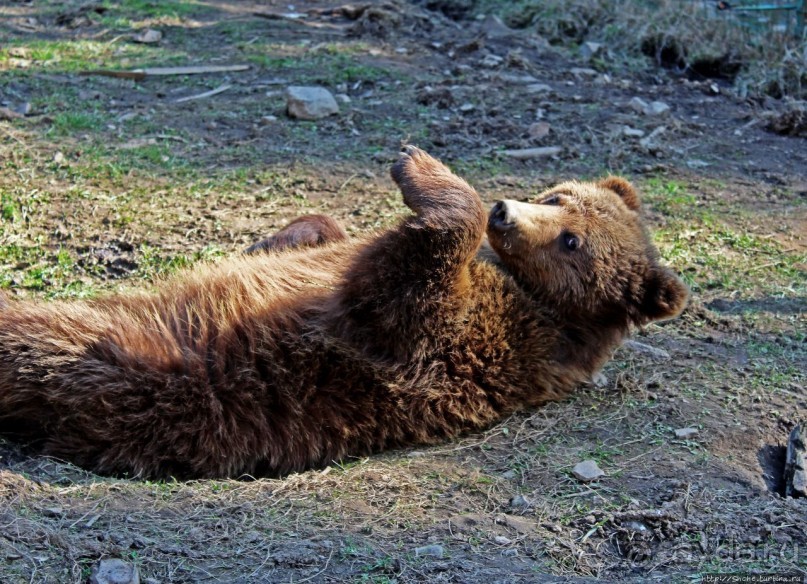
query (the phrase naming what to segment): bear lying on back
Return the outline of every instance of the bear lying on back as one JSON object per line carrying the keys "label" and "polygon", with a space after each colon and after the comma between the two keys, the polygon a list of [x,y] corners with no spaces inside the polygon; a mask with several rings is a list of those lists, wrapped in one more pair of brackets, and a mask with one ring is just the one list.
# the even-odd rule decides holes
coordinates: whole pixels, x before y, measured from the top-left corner
{"label": "bear lying on back", "polygon": [[[338,232],[333,242],[245,256],[183,272],[156,294],[120,295],[87,302],[8,302],[0,311],[0,430],[38,440],[44,452],[98,472],[143,477],[235,477],[243,474],[275,476],[404,445],[435,443],[490,424],[512,412],[562,397],[599,369],[633,326],[673,317],[683,309],[688,292],[676,276],[661,264],[638,215],[639,201],[633,187],[614,177],[595,183],[564,182],[528,203],[501,200],[487,215],[475,190],[422,150],[407,146],[391,172],[413,214],[385,233],[347,241]],[[486,230],[490,247],[482,245]]]}

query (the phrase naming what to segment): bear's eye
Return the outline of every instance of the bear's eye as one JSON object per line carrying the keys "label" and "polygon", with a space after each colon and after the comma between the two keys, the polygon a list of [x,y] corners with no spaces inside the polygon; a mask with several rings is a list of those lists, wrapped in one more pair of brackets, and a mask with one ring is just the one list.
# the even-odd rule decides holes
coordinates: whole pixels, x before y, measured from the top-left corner
{"label": "bear's eye", "polygon": [[539,202],[539,204],[546,205],[558,205],[560,201],[560,197],[557,195],[553,195]]}
{"label": "bear's eye", "polygon": [[564,244],[568,250],[573,251],[577,250],[580,246],[580,242],[578,237],[570,233],[564,233],[563,238]]}

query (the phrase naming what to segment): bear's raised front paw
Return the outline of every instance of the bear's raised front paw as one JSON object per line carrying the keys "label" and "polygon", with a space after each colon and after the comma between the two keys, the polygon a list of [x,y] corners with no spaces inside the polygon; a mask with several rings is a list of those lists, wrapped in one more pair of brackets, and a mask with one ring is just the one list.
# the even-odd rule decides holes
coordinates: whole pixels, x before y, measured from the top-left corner
{"label": "bear's raised front paw", "polygon": [[406,204],[416,211],[427,198],[444,195],[447,189],[453,189],[470,190],[466,183],[450,171],[447,167],[424,151],[412,145],[404,145],[401,150],[399,160],[391,167],[391,176],[401,190]]}

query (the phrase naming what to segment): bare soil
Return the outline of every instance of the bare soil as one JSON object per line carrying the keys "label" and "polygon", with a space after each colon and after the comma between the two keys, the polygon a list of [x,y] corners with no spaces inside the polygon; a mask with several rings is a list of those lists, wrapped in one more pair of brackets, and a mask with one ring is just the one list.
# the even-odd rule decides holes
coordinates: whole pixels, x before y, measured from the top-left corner
{"label": "bare soil", "polygon": [[[0,582],[85,582],[98,560],[116,557],[137,565],[142,582],[474,582],[696,581],[707,572],[807,573],[807,499],[782,498],[785,438],[807,415],[807,140],[768,130],[785,105],[769,100],[739,99],[722,80],[682,78],[642,65],[630,70],[581,61],[574,49],[552,46],[529,29],[507,31],[473,14],[460,21],[405,1],[371,3],[358,15],[327,2],[209,0],[203,3],[103,3],[101,13],[70,2],[0,2],[0,34],[10,42],[0,63],[0,106],[32,105],[27,116],[0,122],[0,286],[17,297],[79,297],[122,288],[151,286],[167,270],[240,250],[304,212],[334,215],[351,233],[386,227],[406,212],[386,172],[402,141],[409,140],[437,155],[475,184],[487,203],[502,198],[523,199],[558,180],[623,173],[646,193],[645,213],[665,257],[693,286],[692,306],[677,320],[636,332],[636,340],[666,352],[667,356],[620,348],[597,386],[583,387],[570,400],[510,418],[489,431],[435,448],[383,454],[285,478],[159,483],[97,476],[36,454],[34,446],[0,440]],[[313,123],[286,117],[284,87],[314,84],[348,96],[338,115]],[[133,80],[78,74],[78,70],[249,63],[246,72]],[[589,485],[575,480],[570,469],[584,459],[596,459],[607,476]],[[503,155],[505,149],[560,146],[559,155],[518,161]],[[154,47],[133,47],[129,35],[150,26],[165,35]],[[84,63],[46,53],[47,42],[82,48]],[[668,114],[644,115],[630,104],[637,97],[670,105]],[[230,87],[213,97],[176,102],[224,85]],[[530,137],[537,121],[550,124],[545,136]],[[674,429],[696,427],[694,436],[676,439]],[[462,4],[431,2],[433,9]]]}

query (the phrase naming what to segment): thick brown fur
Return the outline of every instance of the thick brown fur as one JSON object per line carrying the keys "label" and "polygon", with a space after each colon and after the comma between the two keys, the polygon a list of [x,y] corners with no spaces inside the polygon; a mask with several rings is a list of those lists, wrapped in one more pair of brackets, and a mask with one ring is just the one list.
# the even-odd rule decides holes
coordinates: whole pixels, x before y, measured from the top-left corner
{"label": "thick brown fur", "polygon": [[[403,445],[435,443],[490,424],[512,412],[564,396],[601,367],[632,326],[677,315],[686,303],[687,288],[659,262],[638,215],[638,196],[626,181],[612,177],[600,183],[564,183],[542,195],[534,204],[501,201],[487,217],[476,191],[436,160],[416,148],[406,147],[391,172],[413,214],[388,232],[353,240],[238,257],[183,273],[155,294],[117,296],[89,302],[11,302],[0,314],[0,430],[39,440],[42,450],[97,472],[145,477],[232,477],[242,475],[279,475]],[[492,249],[483,244],[486,228]]]}

